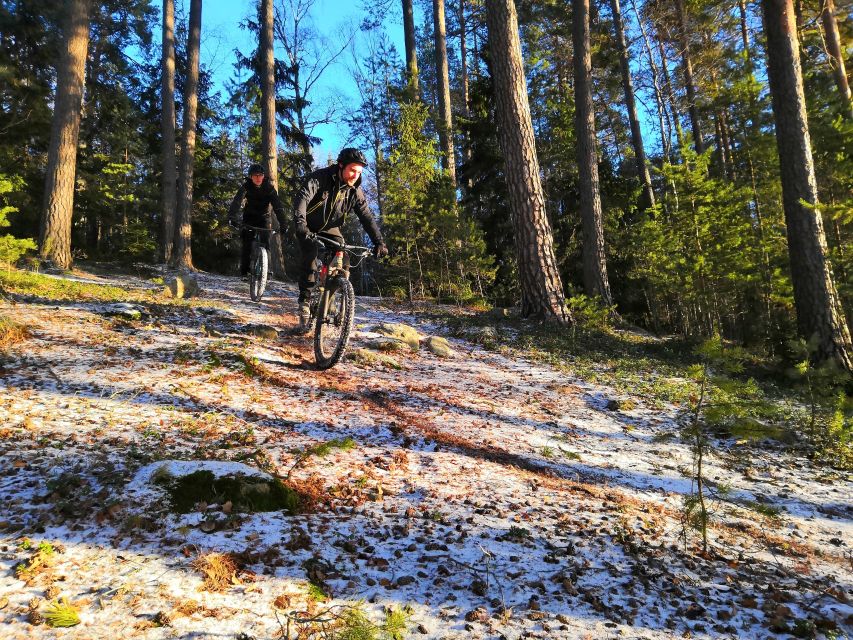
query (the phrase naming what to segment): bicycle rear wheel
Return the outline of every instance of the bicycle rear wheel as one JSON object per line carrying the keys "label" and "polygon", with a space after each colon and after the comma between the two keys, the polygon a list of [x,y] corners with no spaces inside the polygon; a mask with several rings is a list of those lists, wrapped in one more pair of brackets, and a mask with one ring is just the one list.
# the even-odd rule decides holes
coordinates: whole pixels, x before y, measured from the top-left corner
{"label": "bicycle rear wheel", "polygon": [[354,290],[349,280],[343,277],[337,277],[328,283],[320,299],[318,307],[314,341],[314,347],[316,363],[319,369],[328,369],[335,365],[345,354],[354,319]]}
{"label": "bicycle rear wheel", "polygon": [[253,301],[259,301],[264,293],[267,282],[268,274],[268,266],[269,258],[267,249],[258,243],[254,243],[252,248],[250,268],[250,296]]}

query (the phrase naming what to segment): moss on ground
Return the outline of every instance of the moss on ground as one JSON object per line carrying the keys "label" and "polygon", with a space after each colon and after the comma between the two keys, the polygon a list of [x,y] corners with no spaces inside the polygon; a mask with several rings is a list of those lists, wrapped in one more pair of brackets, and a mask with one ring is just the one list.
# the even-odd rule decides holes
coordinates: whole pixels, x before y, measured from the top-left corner
{"label": "moss on ground", "polygon": [[231,501],[234,511],[251,512],[280,511],[284,510],[292,514],[299,513],[302,502],[300,494],[277,479],[268,479],[243,475],[215,477],[211,471],[200,470],[187,475],[178,477],[169,476],[159,477],[154,481],[163,487],[169,495],[173,509],[178,513],[188,513],[194,510],[199,503],[222,504]]}
{"label": "moss on ground", "polygon": [[85,282],[20,270],[0,270],[0,285],[7,293],[22,295],[30,295],[53,300],[114,302],[127,301],[149,301],[153,299],[150,293],[144,292],[131,292],[125,288],[102,284]]}

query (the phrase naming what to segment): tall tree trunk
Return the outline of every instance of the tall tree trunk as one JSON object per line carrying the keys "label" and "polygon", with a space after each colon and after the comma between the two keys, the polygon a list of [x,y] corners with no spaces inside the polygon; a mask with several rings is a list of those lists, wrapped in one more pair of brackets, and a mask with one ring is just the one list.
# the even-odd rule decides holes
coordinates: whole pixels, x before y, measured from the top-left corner
{"label": "tall tree trunk", "polygon": [[648,36],[642,17],[640,14],[635,0],[631,0],[633,9],[636,16],[643,40],[644,46],[652,73],[653,86],[658,116],[662,149],[665,158],[667,162],[671,162],[671,127],[661,87],[661,76],[653,55]]}
{"label": "tall tree trunk", "polygon": [[433,0],[434,33],[439,114],[438,132],[442,154],[441,161],[442,167],[448,171],[454,190],[456,186],[455,160],[449,82],[449,73],[447,56],[445,6],[444,0]]}
{"label": "tall tree trunk", "polygon": [[600,197],[595,122],[591,86],[591,54],[589,16],[590,0],[573,0],[573,31],[575,114],[576,149],[579,174],[580,208],[583,233],[583,270],[585,291],[588,296],[600,298],[604,305],[610,306],[612,302],[607,273],[601,202]]}
{"label": "tall tree trunk", "polygon": [[853,371],[853,348],[832,274],[818,201],[799,54],[795,16],[791,0],[761,0],[767,41],[768,76],[776,127],[776,133],[792,280],[799,332],[805,340],[817,338],[817,360],[834,360],[848,371]]}
{"label": "tall tree trunk", "polygon": [[[470,102],[469,93],[468,60],[465,7],[466,5],[466,0],[458,0],[458,19],[460,31],[460,50],[461,72],[461,83],[463,102],[463,115],[467,120],[470,116],[469,103]],[[472,156],[472,151],[467,134],[463,143],[463,150],[465,162],[470,163]],[[467,182],[470,190],[472,185],[472,181],[469,178]]]}
{"label": "tall tree trunk", "polygon": [[406,67],[407,79],[412,90],[413,98],[417,98],[419,94],[419,86],[416,42],[415,35],[415,26],[413,14],[413,0],[402,0],[404,32],[406,55]]}
{"label": "tall tree trunk", "polygon": [[64,270],[70,268],[72,262],[71,249],[71,233],[76,171],[76,159],[81,116],[86,58],[89,40],[90,0],[71,0],[65,4],[67,13],[63,30],[65,45],[57,70],[57,83],[45,185],[43,214],[40,227],[39,254],[41,258]]}
{"label": "tall tree trunk", "polygon": [[268,177],[274,188],[278,187],[276,117],[276,100],[274,66],[274,40],[273,36],[274,16],[273,0],[261,0],[261,8],[260,69],[262,100],[262,136],[263,164]]}
{"label": "tall tree trunk", "polygon": [[500,146],[504,158],[509,204],[514,230],[522,295],[521,306],[523,316],[535,315],[564,324],[568,323],[570,319],[554,254],[552,233],[546,213],[521,52],[517,15],[514,0],[490,0],[486,5],[487,24],[489,36]]}
{"label": "tall tree trunk", "polygon": [[[262,104],[262,136],[263,160],[266,173],[274,188],[278,189],[276,110],[274,43],[274,11],[273,0],[261,0],[261,36],[260,49]],[[273,273],[278,277],[283,279],[286,275],[284,257],[280,233],[272,234],[270,241],[271,266]],[[277,231],[281,230],[277,216],[271,215],[272,228]]]}
{"label": "tall tree trunk", "polygon": [[743,50],[745,56],[748,64],[751,66],[751,56],[747,23],[747,12],[745,0],[738,0],[738,4],[740,19],[741,34]]}
{"label": "tall tree trunk", "polygon": [[175,135],[176,120],[174,95],[175,87],[174,0],[163,0],[163,15],[161,69],[161,116],[163,176],[162,195],[161,254],[163,261],[167,264],[171,262],[174,250],[176,201],[177,193],[177,177]]}
{"label": "tall tree trunk", "polygon": [[824,0],[821,15],[824,28],[827,51],[830,56],[836,83],[841,98],[844,116],[853,119],[853,104],[851,104],[851,92],[848,82],[846,71],[844,55],[841,45],[840,36],[835,16],[835,9],[834,0]]}
{"label": "tall tree trunk", "polygon": [[[655,199],[643,144],[642,135],[638,118],[634,92],[629,63],[629,55],[624,30],[619,0],[611,0],[611,6],[616,34],[616,43],[619,53],[625,101],[628,114],[636,165],[639,178],[643,187],[643,208],[653,207],[655,203]],[[590,31],[587,26],[586,31]]]}
{"label": "tall tree trunk", "polygon": [[690,53],[689,40],[690,33],[688,29],[687,21],[683,3],[683,0],[675,0],[675,4],[678,24],[679,45],[681,49],[682,67],[690,117],[695,151],[700,155],[704,150],[704,145],[701,126],[696,103],[697,99],[693,73],[692,58]]}
{"label": "tall tree trunk", "polygon": [[191,0],[190,8],[187,53],[187,74],[184,91],[183,135],[178,183],[178,228],[177,249],[173,257],[172,266],[187,269],[193,269],[191,247],[191,218],[193,199],[193,179],[198,101],[199,58],[202,0]]}
{"label": "tall tree trunk", "polygon": [[664,85],[671,111],[676,133],[676,138],[679,149],[685,145],[684,135],[681,123],[681,114],[676,99],[673,85],[669,70],[668,61],[662,35],[660,32],[660,26],[656,24],[656,37],[661,63],[661,67],[664,79]]}

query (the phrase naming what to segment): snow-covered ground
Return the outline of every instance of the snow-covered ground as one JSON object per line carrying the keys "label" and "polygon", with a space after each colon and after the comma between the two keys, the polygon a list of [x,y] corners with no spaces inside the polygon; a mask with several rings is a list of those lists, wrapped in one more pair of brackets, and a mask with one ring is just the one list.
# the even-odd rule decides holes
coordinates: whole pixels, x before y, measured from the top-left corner
{"label": "snow-covered ground", "polygon": [[[204,299],[194,306],[139,304],[140,320],[123,320],[114,306],[95,303],[2,302],[0,312],[30,327],[31,336],[0,361],[0,638],[279,638],[308,612],[328,620],[357,602],[378,623],[385,607],[408,607],[409,638],[706,638],[849,637],[853,631],[853,484],[849,475],[822,469],[771,446],[728,443],[704,464],[711,484],[728,488],[728,502],[712,502],[711,552],[702,556],[695,531],[683,540],[683,499],[692,488],[690,449],[679,439],[675,406],[661,412],[635,396],[633,409],[608,410],[608,401],[625,395],[573,378],[545,365],[496,353],[449,337],[457,357],[443,360],[427,350],[391,353],[403,369],[343,362],[325,373],[314,369],[311,339],[294,335],[294,288],[273,282],[262,303],[250,303],[246,285],[233,279],[199,274]],[[188,514],[175,514],[154,475],[204,468],[221,475],[250,468],[260,477],[281,476],[313,500],[311,513],[230,513],[230,505],[207,504]],[[402,322],[434,336],[443,329],[393,305],[361,298],[351,350],[373,344],[381,322]],[[216,593],[204,590],[196,559],[210,551],[235,553],[242,567],[230,589]],[[30,622],[27,613],[59,595],[81,608],[81,625],[59,630]],[[56,549],[47,568],[30,576],[14,570],[45,540]],[[356,445],[323,455],[300,455],[312,446],[349,437]],[[317,604],[308,595],[309,579],[332,597]],[[750,503],[781,509],[779,518],[763,517]],[[151,287],[125,277],[121,287]]]}

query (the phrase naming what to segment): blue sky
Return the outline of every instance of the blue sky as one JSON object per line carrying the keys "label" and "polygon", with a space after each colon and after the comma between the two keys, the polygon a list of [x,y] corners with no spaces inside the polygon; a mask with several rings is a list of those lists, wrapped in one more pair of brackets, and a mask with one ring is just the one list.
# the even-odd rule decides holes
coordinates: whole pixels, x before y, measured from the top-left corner
{"label": "blue sky", "polygon": [[[201,56],[202,62],[213,74],[215,79],[224,95],[226,82],[234,78],[235,48],[248,55],[256,46],[252,34],[238,25],[249,15],[255,15],[258,0],[215,0],[205,2],[202,11],[202,43]],[[366,14],[363,0],[348,2],[340,0],[316,0],[313,9],[314,24],[317,31],[333,40],[340,27],[345,24],[357,26]],[[316,102],[322,102],[335,92],[344,98],[357,98],[357,91],[348,68],[352,63],[352,54],[347,51],[333,65],[328,68],[319,82],[314,97]],[[342,145],[347,142],[348,129],[345,125],[333,122],[327,125],[318,125],[313,134],[323,140],[314,151],[315,159],[322,165],[329,154],[334,156]],[[387,27],[389,36],[399,51],[403,52],[403,39],[401,17],[391,13]],[[185,4],[188,12],[188,1],[176,0],[176,7],[179,12]],[[277,42],[276,57],[283,58],[282,46]],[[393,2],[393,7],[399,15],[399,2]],[[421,18],[416,7],[416,21]],[[280,3],[276,1],[277,10]]]}

